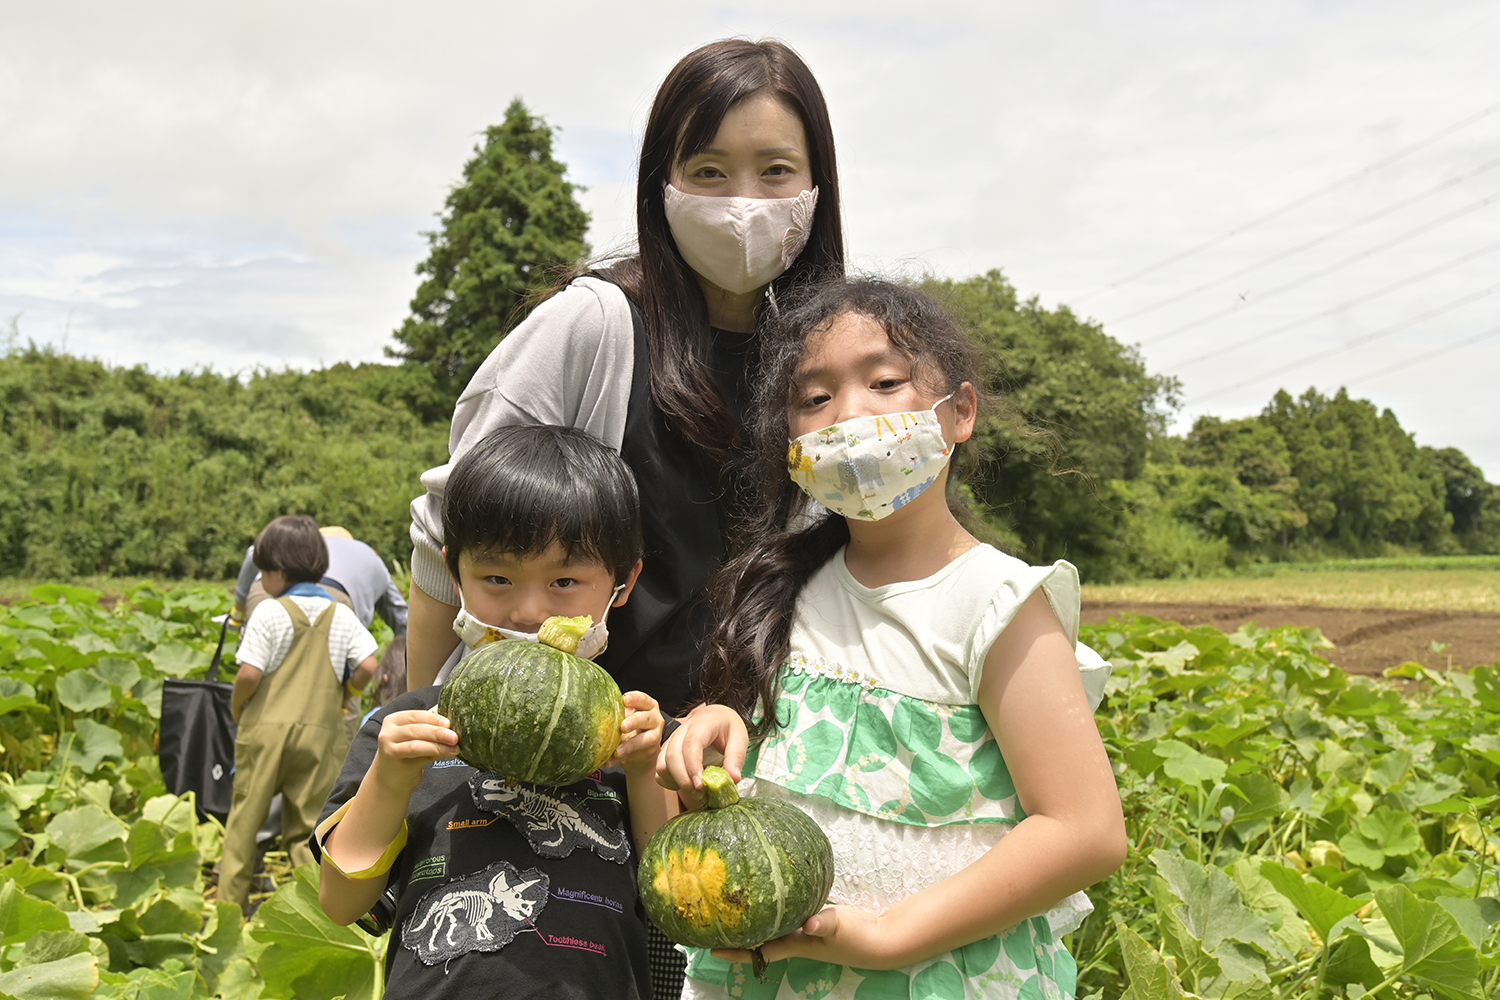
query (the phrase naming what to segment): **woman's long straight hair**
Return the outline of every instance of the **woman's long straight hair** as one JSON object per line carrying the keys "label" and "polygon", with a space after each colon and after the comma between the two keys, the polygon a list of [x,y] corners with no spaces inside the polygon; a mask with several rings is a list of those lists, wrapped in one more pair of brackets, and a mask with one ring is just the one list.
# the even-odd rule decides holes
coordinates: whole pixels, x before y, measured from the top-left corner
{"label": "woman's long straight hair", "polygon": [[[705,648],[704,701],[729,705],[745,718],[754,737],[763,736],[778,724],[769,708],[776,704],[781,669],[787,657],[798,598],[809,577],[850,540],[847,521],[810,501],[788,474],[788,409],[798,367],[811,339],[826,331],[834,319],[849,314],[867,317],[882,326],[892,346],[911,360],[914,381],[936,399],[969,382],[982,409],[990,402],[971,340],[957,322],[931,298],[908,287],[879,280],[841,278],[798,289],[781,301],[780,313],[762,331],[762,357],[751,423],[757,504],[744,548],[711,579],[708,588],[717,624]],[[961,481],[968,449],[958,443],[953,450],[947,482],[947,504],[965,527],[983,532],[962,498]]]}
{"label": "woman's long straight hair", "polygon": [[666,218],[663,193],[676,165],[710,145],[730,107],[751,96],[769,92],[799,116],[809,145],[811,175],[819,196],[809,241],[797,260],[772,286],[776,297],[814,276],[843,273],[844,254],[834,141],[824,96],[809,68],[792,49],[780,42],[726,39],[703,46],[679,60],[659,89],[648,119],[641,151],[636,199],[638,254],[599,272],[622,287],[643,312],[651,353],[651,391],[656,404],[676,431],[720,460],[740,438],[740,425],[714,379],[707,307],[695,275],[678,250]]}

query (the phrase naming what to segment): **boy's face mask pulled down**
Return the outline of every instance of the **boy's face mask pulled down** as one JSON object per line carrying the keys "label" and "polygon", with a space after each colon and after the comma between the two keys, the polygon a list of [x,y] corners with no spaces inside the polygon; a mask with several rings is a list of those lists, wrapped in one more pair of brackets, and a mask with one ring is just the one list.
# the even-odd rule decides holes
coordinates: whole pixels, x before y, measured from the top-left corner
{"label": "boy's face mask pulled down", "polygon": [[788,473],[804,492],[836,514],[858,520],[877,521],[909,503],[931,486],[950,458],[952,447],[945,439],[935,408],[953,397],[951,393],[926,410],[858,417],[796,437],[789,442]]}
{"label": "boy's face mask pulled down", "polygon": [[[495,626],[482,621],[467,610],[460,591],[460,608],[453,622],[453,629],[467,648],[472,649],[503,639],[539,642],[539,633],[527,633]],[[608,633],[606,622],[609,611],[626,584],[619,584],[612,592],[603,614],[598,621],[590,624],[579,640],[575,655],[585,659],[596,659],[608,646]]]}

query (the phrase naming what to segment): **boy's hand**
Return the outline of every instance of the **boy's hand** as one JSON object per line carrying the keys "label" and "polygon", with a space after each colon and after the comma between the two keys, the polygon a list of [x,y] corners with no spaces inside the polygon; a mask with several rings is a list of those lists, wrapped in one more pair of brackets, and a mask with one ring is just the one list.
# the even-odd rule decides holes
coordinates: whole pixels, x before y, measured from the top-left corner
{"label": "boy's hand", "polygon": [[629,775],[649,774],[654,768],[660,748],[664,722],[658,703],[647,694],[637,691],[624,693],[625,716],[621,724],[622,739],[614,758]]}
{"label": "boy's hand", "polygon": [[692,710],[660,753],[656,769],[657,782],[665,788],[676,791],[687,808],[696,809],[703,807],[702,774],[705,751],[716,751],[723,756],[723,766],[737,783],[742,777],[742,767],[748,748],[748,731],[744,722],[734,710],[724,705],[709,704],[699,706]]}
{"label": "boy's hand", "polygon": [[378,749],[372,769],[378,772],[378,781],[391,790],[407,794],[420,782],[423,766],[433,761],[456,756],[458,738],[446,718],[432,711],[410,710],[390,714],[384,718],[378,740]]}

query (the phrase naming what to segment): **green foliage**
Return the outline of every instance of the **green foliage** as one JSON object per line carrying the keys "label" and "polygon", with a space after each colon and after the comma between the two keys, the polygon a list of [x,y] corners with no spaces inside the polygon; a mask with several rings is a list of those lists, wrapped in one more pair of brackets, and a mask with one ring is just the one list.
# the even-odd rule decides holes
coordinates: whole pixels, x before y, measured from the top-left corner
{"label": "green foliage", "polygon": [[1032,562],[1069,558],[1091,579],[1108,579],[1127,573],[1127,502],[1114,483],[1139,477],[1154,439],[1165,432],[1165,408],[1174,402],[1176,381],[1148,374],[1139,353],[1108,336],[1098,324],[1082,321],[1065,307],[1047,311],[1035,298],[1023,302],[999,270],[962,281],[927,281],[923,288],[947,304],[974,334],[988,367],[988,389],[1005,404],[976,429],[975,442],[995,460],[972,490],[1004,535],[1017,539]]}
{"label": "green foliage", "polygon": [[1396,673],[1419,686],[1398,689],[1332,669],[1316,652],[1324,643],[1315,630],[1245,628],[1233,634],[1139,618],[1086,630],[1085,638],[1116,664],[1099,722],[1119,780],[1131,848],[1124,868],[1088,892],[1097,909],[1071,940],[1080,965],[1078,996],[1254,998],[1258,1000],[1375,995],[1393,999],[1492,997],[1500,976],[1500,838],[1494,831],[1500,792],[1500,741],[1488,735],[1500,725],[1500,664],[1442,675],[1410,663]]}
{"label": "green foliage", "polygon": [[1467,552],[1500,554],[1500,487],[1486,482],[1482,473],[1462,452],[1454,448],[1422,448],[1423,452],[1442,474],[1447,509],[1453,520],[1452,533]]}
{"label": "green foliage", "polygon": [[509,105],[504,122],[490,127],[463,170],[464,180],[449,193],[440,229],[426,234],[431,250],[416,272],[424,278],[412,302],[411,315],[393,335],[404,346],[391,354],[425,368],[453,400],[517,317],[529,294],[553,284],[552,268],[575,264],[589,252],[583,238],[590,218],[574,198],[576,186],[562,179],[567,167],[552,156],[553,129],[516,99]]}
{"label": "green foliage", "polygon": [[323,913],[318,900],[318,871],[312,864],[299,869],[293,879],[257,910],[250,929],[256,940],[265,945],[256,966],[272,995],[322,1000],[345,996],[352,998],[379,998],[383,990],[383,941],[372,938],[356,928],[333,925]]}
{"label": "green foliage", "polygon": [[[1241,570],[1256,563],[1292,559],[1325,559],[1331,555],[1370,557],[1396,552],[1454,553],[1500,551],[1500,493],[1457,449],[1418,448],[1389,410],[1380,413],[1367,401],[1350,399],[1343,390],[1328,399],[1311,390],[1295,401],[1282,391],[1259,416],[1231,421],[1202,416],[1184,438],[1164,440],[1138,480],[1114,485],[1131,502],[1128,530],[1134,542],[1128,553],[1128,575],[1164,578],[1198,575],[1221,568]],[[1204,543],[1223,542],[1217,567]]]}
{"label": "green foliage", "polygon": [[1295,401],[1285,391],[1279,392],[1260,418],[1285,440],[1296,485],[1295,500],[1306,516],[1305,537],[1351,554],[1380,555],[1386,543],[1433,549],[1449,538],[1452,520],[1445,507],[1446,495],[1442,473],[1401,427],[1392,411],[1378,412],[1369,401],[1350,399],[1342,388],[1331,400],[1311,389]]}
{"label": "green foliage", "polygon": [[235,575],[246,547],[265,522],[283,513],[308,513],[324,524],[342,524],[391,561],[408,557],[408,503],[420,490],[419,473],[446,460],[446,426],[425,424],[412,412],[430,403],[433,380],[421,370],[382,365],[338,365],[316,372],[259,372],[244,380],[208,371],[159,377],[139,367],[124,370],[31,347],[0,359],[0,574],[61,577],[104,573],[223,577]]}
{"label": "green foliage", "polygon": [[1008,546],[1034,563],[1067,557],[1093,582],[1209,575],[1262,562],[1346,556],[1380,556],[1395,552],[1500,553],[1500,491],[1457,449],[1419,448],[1392,413],[1340,391],[1329,399],[1311,390],[1295,400],[1283,390],[1259,416],[1231,421],[1205,415],[1180,439],[1165,435],[1166,414],[1176,405],[1176,379],[1149,375],[1139,354],[1065,308],[1043,309],[1034,298],[1024,303],[999,271],[961,281],[926,280],[922,288],[946,303],[974,334],[987,366],[987,388],[1002,404],[976,427],[975,442],[992,461],[970,485],[972,499]]}
{"label": "green foliage", "polygon": [[[1392,1000],[1494,997],[1500,977],[1500,836],[1495,833],[1500,780],[1500,664],[1441,675],[1411,663],[1397,671],[1404,689],[1342,674],[1316,655],[1324,643],[1314,630],[1245,628],[1233,634],[1139,618],[1087,630],[1085,637],[1117,665],[1099,721],[1120,785],[1131,848],[1124,868],[1088,891],[1097,909],[1069,941],[1079,964],[1079,996],[1283,1000],[1375,995]],[[217,822],[198,824],[191,800],[165,794],[153,752],[163,677],[204,673],[228,595],[219,590],[139,588],[110,608],[82,588],[50,586],[0,612],[0,936],[0,998],[375,997],[381,992],[384,942],[328,922],[317,905],[316,869],[281,873],[281,885],[247,923],[233,904],[213,902],[208,879],[223,839]]]}
{"label": "green foliage", "polygon": [[925,281],[922,288],[946,303],[974,334],[987,368],[987,388],[1002,404],[977,425],[974,441],[991,461],[970,485],[971,497],[1003,541],[1033,563],[1069,558],[1090,582],[1211,575],[1264,562],[1414,553],[1500,553],[1500,493],[1461,452],[1418,447],[1393,414],[1340,391],[1329,399],[1312,390],[1295,399],[1282,390],[1259,416],[1231,421],[1203,415],[1181,439],[1165,434],[1167,413],[1176,405],[1177,380],[1148,374],[1140,355],[1063,307],[1047,311],[1034,298],[1024,303],[999,271],[961,281]]}
{"label": "green foliage", "polygon": [[214,901],[208,880],[222,848],[222,829],[215,820],[199,824],[192,798],[165,793],[154,751],[164,677],[203,674],[220,630],[210,617],[228,609],[231,597],[220,590],[138,588],[109,609],[100,605],[98,593],[74,587],[35,587],[33,599],[0,609],[0,739],[5,751],[0,778],[0,997],[42,1000],[199,998],[379,997],[384,943],[327,921],[316,905],[316,871],[310,865],[280,887],[247,926],[237,904]]}

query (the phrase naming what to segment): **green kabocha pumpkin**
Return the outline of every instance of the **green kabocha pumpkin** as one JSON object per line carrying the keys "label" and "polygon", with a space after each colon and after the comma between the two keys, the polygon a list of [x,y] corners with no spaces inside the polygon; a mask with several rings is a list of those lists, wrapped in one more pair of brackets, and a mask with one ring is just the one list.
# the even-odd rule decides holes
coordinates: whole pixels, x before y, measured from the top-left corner
{"label": "green kabocha pumpkin", "polygon": [[597,664],[573,655],[578,636],[590,622],[585,619],[550,619],[543,625],[540,642],[507,639],[489,643],[458,666],[444,684],[437,708],[458,735],[458,756],[473,766],[519,780],[544,785],[567,785],[586,777],[610,759],[618,747],[624,708],[621,693],[613,679]]}
{"label": "green kabocha pumpkin", "polygon": [[824,833],[806,813],[786,802],[751,797],[742,801],[726,770],[710,766],[703,770],[706,809],[676,816],[661,827],[645,848],[639,871],[639,891],[647,914],[668,937],[682,945],[718,948],[753,948],[796,929],[825,904],[834,877],[831,847]]}

